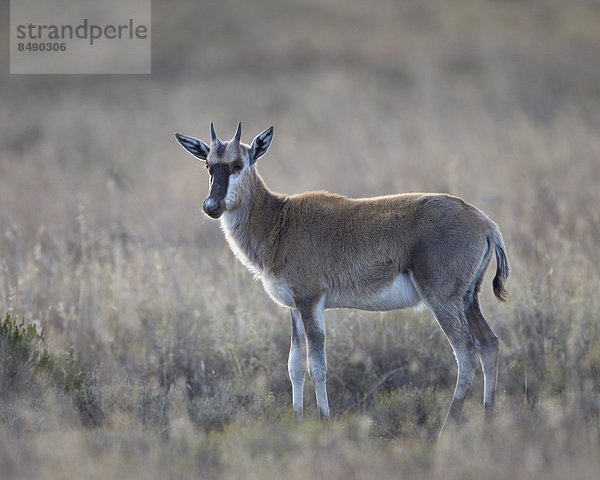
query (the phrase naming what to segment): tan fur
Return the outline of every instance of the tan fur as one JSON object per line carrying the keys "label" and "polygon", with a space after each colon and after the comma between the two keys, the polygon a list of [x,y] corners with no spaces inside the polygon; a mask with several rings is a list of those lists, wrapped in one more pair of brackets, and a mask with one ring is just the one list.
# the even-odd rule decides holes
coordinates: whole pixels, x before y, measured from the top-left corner
{"label": "tan fur", "polygon": [[237,246],[259,266],[260,273],[276,277],[288,283],[294,294],[301,296],[336,293],[342,290],[358,295],[378,289],[390,282],[401,272],[412,272],[416,281],[427,291],[441,297],[464,296],[482,257],[487,235],[498,230],[486,215],[458,198],[447,195],[415,193],[363,199],[352,199],[326,192],[309,192],[292,196],[271,193],[255,171],[248,175],[245,197],[251,199],[247,213],[249,229]]}

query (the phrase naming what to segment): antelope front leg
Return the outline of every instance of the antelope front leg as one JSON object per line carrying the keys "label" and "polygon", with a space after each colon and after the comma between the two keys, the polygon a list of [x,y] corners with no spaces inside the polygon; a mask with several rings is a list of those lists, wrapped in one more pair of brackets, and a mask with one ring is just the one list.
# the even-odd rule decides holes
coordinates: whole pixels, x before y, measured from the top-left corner
{"label": "antelope front leg", "polygon": [[320,298],[316,300],[302,301],[296,302],[302,318],[306,337],[308,365],[311,378],[315,387],[316,399],[320,415],[328,420],[330,416],[326,384],[327,367],[325,337],[324,302],[324,298]]}
{"label": "antelope front leg", "polygon": [[292,332],[291,335],[291,344],[288,361],[288,370],[292,386],[292,396],[294,415],[300,419],[303,414],[303,395],[305,376],[307,368],[306,338],[305,331],[301,316],[299,311],[295,309],[291,309]]}

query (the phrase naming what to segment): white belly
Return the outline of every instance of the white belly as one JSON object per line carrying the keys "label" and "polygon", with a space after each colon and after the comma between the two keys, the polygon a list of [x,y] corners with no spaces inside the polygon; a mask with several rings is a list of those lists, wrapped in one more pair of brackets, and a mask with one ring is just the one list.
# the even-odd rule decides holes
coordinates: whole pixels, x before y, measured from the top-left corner
{"label": "white belly", "polygon": [[[352,308],[370,311],[385,311],[415,307],[421,304],[421,298],[408,273],[402,273],[391,283],[379,290],[368,295],[354,295],[341,292],[330,293],[326,299],[325,308]],[[295,307],[294,295],[286,282],[264,276],[260,276],[264,289],[276,303],[291,308]]]}
{"label": "white belly", "polygon": [[421,298],[409,274],[403,273],[396,277],[394,281],[379,290],[368,295],[348,295],[343,292],[332,293],[327,300],[325,304],[325,308],[353,308],[370,311],[384,311],[415,307],[421,303]]}

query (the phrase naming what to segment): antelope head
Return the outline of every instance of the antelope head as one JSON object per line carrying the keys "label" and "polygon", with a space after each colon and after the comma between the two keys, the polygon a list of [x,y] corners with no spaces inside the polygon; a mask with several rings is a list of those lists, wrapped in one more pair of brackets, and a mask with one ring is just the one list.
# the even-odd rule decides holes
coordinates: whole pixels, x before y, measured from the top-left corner
{"label": "antelope head", "polygon": [[204,162],[209,174],[209,192],[203,203],[203,209],[206,214],[215,219],[220,217],[224,211],[234,209],[240,205],[244,200],[243,192],[248,191],[246,187],[251,172],[256,161],[267,152],[273,137],[273,130],[272,126],[256,136],[250,146],[241,142],[241,121],[232,139],[228,141],[222,141],[217,137],[213,123],[211,121],[211,141],[210,146],[201,140],[193,137],[176,133],[175,137],[183,148],[198,159]]}

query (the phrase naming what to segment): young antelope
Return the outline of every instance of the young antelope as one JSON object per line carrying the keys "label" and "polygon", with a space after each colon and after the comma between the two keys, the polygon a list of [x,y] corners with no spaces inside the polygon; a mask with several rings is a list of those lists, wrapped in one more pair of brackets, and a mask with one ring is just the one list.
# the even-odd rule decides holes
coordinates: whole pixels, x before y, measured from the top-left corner
{"label": "young antelope", "polygon": [[370,311],[385,311],[414,307],[423,304],[432,312],[452,347],[458,366],[456,387],[444,425],[457,423],[479,359],[484,376],[484,411],[487,422],[492,419],[500,342],[482,314],[478,297],[485,272],[494,255],[497,267],[492,284],[496,297],[503,302],[508,294],[504,288],[510,269],[499,227],[481,211],[454,196],[434,193],[412,193],[356,199],[321,191],[288,196],[270,191],[256,170],[256,161],[267,152],[273,137],[273,126],[262,132],[248,145],[241,143],[241,122],[231,141],[220,141],[211,122],[211,145],[193,137],[175,134],[178,141],[188,152],[205,163],[209,176],[209,191],[202,207],[206,214],[220,221],[226,240],[236,256],[262,283],[265,290],[275,302],[289,309],[292,323],[288,370],[292,385],[292,401],[295,414],[302,416],[304,382],[307,368],[314,384],[318,409],[324,418],[330,417],[326,383],[327,367],[324,309],[352,308]]}

